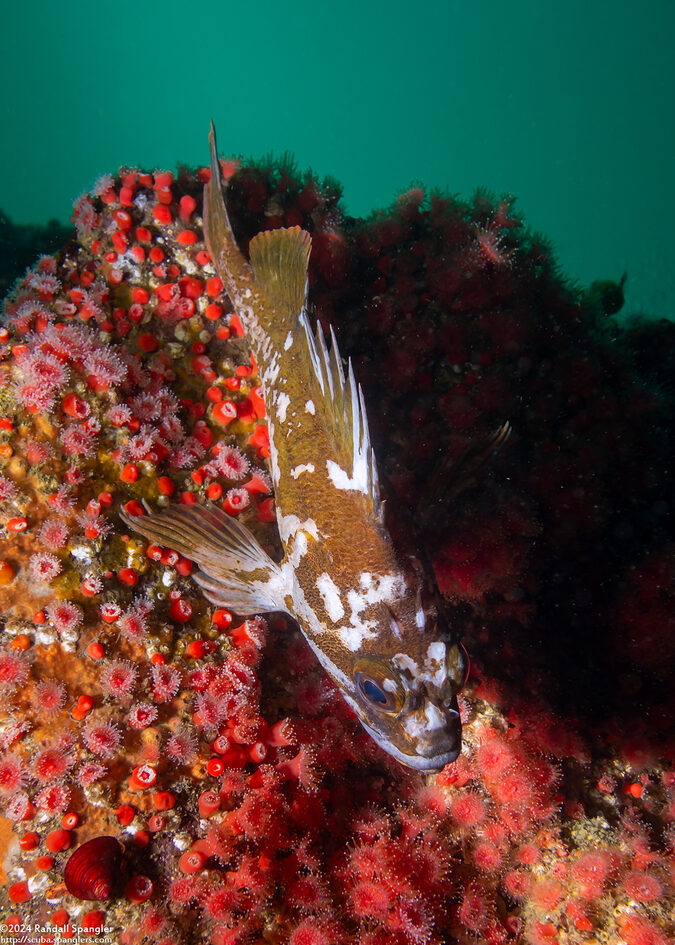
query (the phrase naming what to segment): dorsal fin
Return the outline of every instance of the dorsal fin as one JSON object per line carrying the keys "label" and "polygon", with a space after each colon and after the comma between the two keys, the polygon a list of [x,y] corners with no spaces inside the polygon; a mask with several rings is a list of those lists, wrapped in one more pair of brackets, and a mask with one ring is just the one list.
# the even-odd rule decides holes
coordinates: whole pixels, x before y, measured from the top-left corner
{"label": "dorsal fin", "polygon": [[308,263],[311,246],[311,236],[299,226],[260,232],[249,244],[250,262],[258,285],[266,292],[280,311],[294,319],[298,317],[304,305],[306,296]]}
{"label": "dorsal fin", "polygon": [[336,339],[331,326],[331,346],[329,351],[320,323],[317,321],[316,334],[312,331],[307,313],[304,309],[300,317],[300,325],[304,338],[310,369],[310,390],[314,409],[320,414],[331,444],[331,454],[326,459],[329,476],[339,489],[351,489],[362,492],[369,502],[373,514],[382,521],[382,510],[376,461],[370,440],[365,406],[361,386],[356,382],[351,360],[347,363],[347,372],[343,368]]}

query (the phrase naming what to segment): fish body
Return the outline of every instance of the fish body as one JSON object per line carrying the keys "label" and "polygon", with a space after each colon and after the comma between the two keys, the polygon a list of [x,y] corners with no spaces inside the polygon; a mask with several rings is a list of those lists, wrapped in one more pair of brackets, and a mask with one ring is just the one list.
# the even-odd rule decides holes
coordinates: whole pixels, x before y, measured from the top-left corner
{"label": "fish body", "polygon": [[319,325],[314,333],[305,308],[311,236],[298,227],[261,232],[249,243],[249,263],[236,245],[224,203],[213,129],[211,135],[211,178],[204,191],[205,232],[210,255],[244,329],[259,369],[268,416],[271,468],[283,558],[280,564],[273,563],[242,524],[215,507],[179,506],[161,514],[125,520],[149,539],[182,552],[201,566],[196,579],[210,600],[246,614],[284,610],[295,619],[322,664],[373,739],[401,763],[420,770],[438,770],[458,755],[461,745],[461,728],[456,696],[466,677],[466,656],[446,623],[431,572],[416,549],[403,540],[394,541],[391,533],[402,530],[387,520],[369,435],[362,393],[349,363],[345,372],[332,330],[330,350]]}

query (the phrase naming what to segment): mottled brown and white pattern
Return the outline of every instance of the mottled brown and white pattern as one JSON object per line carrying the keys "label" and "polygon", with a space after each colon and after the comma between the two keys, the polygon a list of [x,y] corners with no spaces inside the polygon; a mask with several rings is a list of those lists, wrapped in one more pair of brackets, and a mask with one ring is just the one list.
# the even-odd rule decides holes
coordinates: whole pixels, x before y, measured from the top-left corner
{"label": "mottled brown and white pattern", "polygon": [[213,130],[211,136],[211,179],[205,190],[205,233],[211,257],[242,324],[260,372],[268,416],[272,476],[284,559],[277,565],[263,552],[246,528],[215,507],[180,506],[161,514],[126,520],[149,539],[174,548],[197,562],[202,572],[195,577],[209,599],[245,614],[281,610],[293,615],[327,673],[335,680],[367,731],[389,753],[408,766],[423,770],[437,770],[457,756],[462,741],[456,694],[465,680],[465,655],[445,622],[433,579],[417,553],[394,542],[384,512],[362,394],[349,363],[345,372],[332,331],[329,350],[320,327],[313,331],[305,308],[310,235],[298,227],[262,232],[250,242],[250,263],[244,258],[234,239],[223,197]]}

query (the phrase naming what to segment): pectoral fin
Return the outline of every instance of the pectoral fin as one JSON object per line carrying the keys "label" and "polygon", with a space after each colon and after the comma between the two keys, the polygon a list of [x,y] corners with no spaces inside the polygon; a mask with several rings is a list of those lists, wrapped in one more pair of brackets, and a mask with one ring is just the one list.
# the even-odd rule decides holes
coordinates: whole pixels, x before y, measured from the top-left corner
{"label": "pectoral fin", "polygon": [[202,571],[195,576],[195,581],[201,586],[207,599],[216,604],[226,606],[243,615],[277,611],[289,612],[286,598],[290,591],[284,571],[264,552],[251,532],[243,525],[219,509],[196,505],[184,506],[177,505],[164,512],[147,516],[132,516],[122,509],[120,516],[126,524],[153,542],[176,551],[197,563]]}
{"label": "pectoral fin", "polygon": [[512,428],[508,420],[485,437],[470,444],[456,457],[440,464],[420,490],[424,497],[424,507],[417,510],[415,514],[418,521],[425,526],[438,519],[440,512],[439,508],[448,504],[466,489],[475,485],[477,476],[495,453],[502,449],[511,436]]}

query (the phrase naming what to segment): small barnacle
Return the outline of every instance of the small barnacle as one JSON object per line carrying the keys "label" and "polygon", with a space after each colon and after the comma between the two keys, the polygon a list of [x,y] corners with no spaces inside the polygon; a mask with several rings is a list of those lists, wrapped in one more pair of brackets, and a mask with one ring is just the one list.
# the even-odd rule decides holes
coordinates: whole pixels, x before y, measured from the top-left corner
{"label": "small barnacle", "polygon": [[178,832],[173,835],[173,844],[179,851],[183,852],[190,848],[193,841],[189,833],[182,831],[183,832]]}
{"label": "small barnacle", "polygon": [[91,565],[93,561],[93,555],[92,548],[85,544],[81,544],[77,545],[72,545],[69,550],[71,556],[83,565]]}

